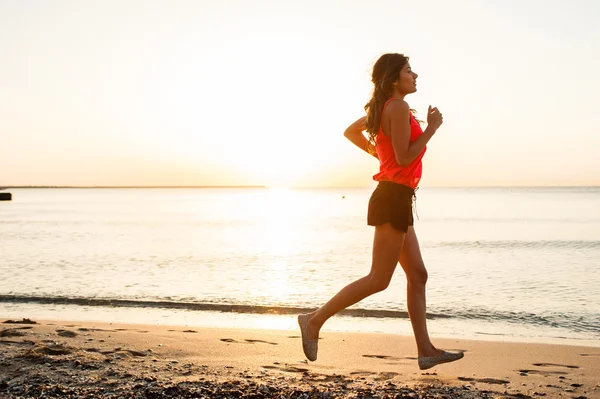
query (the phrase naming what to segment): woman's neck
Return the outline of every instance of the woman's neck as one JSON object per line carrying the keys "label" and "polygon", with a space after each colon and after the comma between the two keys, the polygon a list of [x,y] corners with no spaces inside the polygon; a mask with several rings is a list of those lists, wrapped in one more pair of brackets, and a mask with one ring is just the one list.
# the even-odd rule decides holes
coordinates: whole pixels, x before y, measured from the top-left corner
{"label": "woman's neck", "polygon": [[400,100],[404,100],[406,94],[402,93],[401,94],[398,90],[394,89],[392,95],[392,97]]}

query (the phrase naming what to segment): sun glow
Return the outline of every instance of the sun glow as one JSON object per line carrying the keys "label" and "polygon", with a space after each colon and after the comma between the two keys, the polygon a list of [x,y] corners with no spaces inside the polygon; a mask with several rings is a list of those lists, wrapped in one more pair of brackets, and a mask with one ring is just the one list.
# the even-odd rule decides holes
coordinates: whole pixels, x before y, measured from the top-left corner
{"label": "sun glow", "polygon": [[[343,129],[356,118],[365,96],[358,90],[354,90],[342,100],[331,101],[319,93],[319,88],[327,87],[327,92],[337,93],[350,83],[359,86],[369,80],[361,76],[350,76],[348,71],[330,70],[330,63],[315,63],[314,59],[327,60],[335,56],[335,51],[321,43],[318,37],[308,35],[280,38],[266,31],[250,38],[222,36],[220,47],[211,49],[214,57],[207,59],[205,53],[196,51],[185,42],[169,50],[169,57],[153,64],[143,73],[145,93],[127,117],[137,119],[138,139],[146,147],[151,144],[154,153],[161,154],[189,168],[213,169],[223,174],[235,175],[236,185],[262,185],[273,187],[309,186],[325,165],[335,168],[335,163],[343,163],[346,154],[339,152]],[[303,50],[314,55],[313,59],[295,56]],[[291,64],[283,59],[294,59]]]}

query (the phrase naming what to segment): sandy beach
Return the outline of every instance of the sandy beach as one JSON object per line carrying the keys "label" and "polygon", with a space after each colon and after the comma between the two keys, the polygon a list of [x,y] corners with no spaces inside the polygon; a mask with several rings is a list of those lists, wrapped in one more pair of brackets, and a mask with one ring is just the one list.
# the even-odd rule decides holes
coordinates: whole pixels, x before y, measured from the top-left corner
{"label": "sandy beach", "polygon": [[600,348],[555,345],[436,339],[436,344],[444,349],[465,351],[465,359],[423,371],[418,370],[413,337],[377,334],[322,332],[319,359],[308,363],[302,352],[299,332],[283,330],[242,330],[127,324],[34,320],[3,320],[0,336],[0,397],[101,397],[128,398],[189,397],[306,398],[310,397],[469,398],[518,398],[535,397],[600,398]]}

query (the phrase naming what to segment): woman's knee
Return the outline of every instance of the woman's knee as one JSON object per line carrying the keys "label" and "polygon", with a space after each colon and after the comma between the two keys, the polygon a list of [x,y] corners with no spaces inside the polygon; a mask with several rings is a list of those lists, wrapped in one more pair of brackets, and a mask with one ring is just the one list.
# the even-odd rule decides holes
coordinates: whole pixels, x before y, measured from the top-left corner
{"label": "woman's knee", "polygon": [[428,273],[424,265],[422,265],[419,267],[413,268],[407,277],[410,285],[417,286],[424,286],[428,279]]}
{"label": "woman's knee", "polygon": [[372,293],[380,292],[386,290],[389,285],[392,277],[377,275],[372,275],[372,274],[368,276],[369,286]]}

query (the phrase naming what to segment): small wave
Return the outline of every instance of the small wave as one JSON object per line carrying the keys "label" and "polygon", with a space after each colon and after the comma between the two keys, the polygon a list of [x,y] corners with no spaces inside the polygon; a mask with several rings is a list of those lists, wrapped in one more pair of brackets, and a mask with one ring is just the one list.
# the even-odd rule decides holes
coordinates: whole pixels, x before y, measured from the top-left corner
{"label": "small wave", "polygon": [[454,241],[433,243],[427,246],[434,247],[448,247],[460,249],[544,249],[548,248],[555,249],[571,249],[575,250],[592,249],[600,249],[600,241],[594,240],[550,240],[530,241],[508,240],[500,240],[498,241]]}
{"label": "small wave", "polygon": [[576,314],[557,313],[537,314],[526,312],[502,311],[479,308],[473,309],[459,309],[451,311],[452,317],[463,319],[480,320],[492,322],[500,322],[514,324],[542,327],[561,328],[580,333],[587,333],[600,334],[600,314],[592,314],[584,316]]}
{"label": "small wave", "polygon": [[[57,304],[87,306],[114,307],[132,307],[177,309],[199,311],[211,311],[237,313],[260,314],[296,314],[313,311],[314,308],[286,306],[272,306],[197,302],[125,299],[110,299],[50,296],[46,297],[11,295],[0,295],[0,302],[17,303]],[[404,311],[369,309],[357,309],[344,309],[339,314],[348,316],[359,317],[390,318],[408,318],[408,313]],[[442,318],[448,316],[431,314],[431,318]]]}

